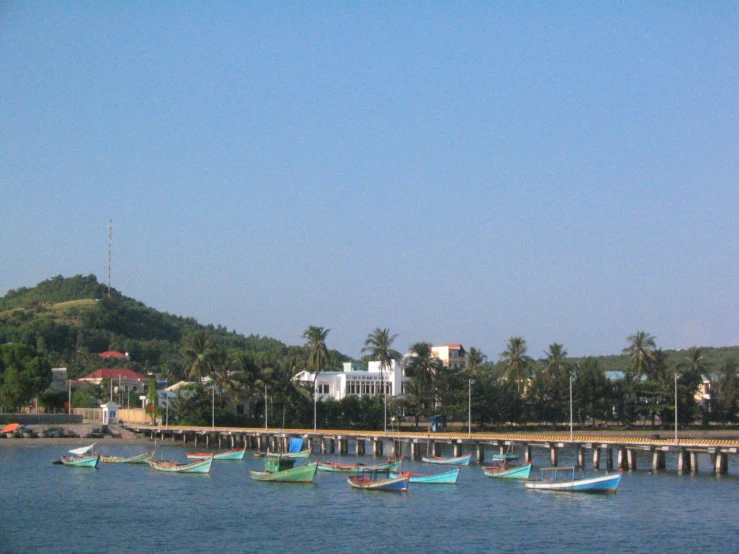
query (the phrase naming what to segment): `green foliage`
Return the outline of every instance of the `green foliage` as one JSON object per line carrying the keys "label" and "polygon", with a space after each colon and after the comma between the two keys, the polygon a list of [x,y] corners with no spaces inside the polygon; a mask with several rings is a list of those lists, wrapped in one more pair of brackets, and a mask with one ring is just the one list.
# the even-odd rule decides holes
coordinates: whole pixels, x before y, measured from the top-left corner
{"label": "green foliage", "polygon": [[46,356],[38,353],[31,347],[20,344],[7,344],[0,346],[0,403],[8,409],[17,409],[27,403],[34,397],[48,388],[52,380],[51,366]]}

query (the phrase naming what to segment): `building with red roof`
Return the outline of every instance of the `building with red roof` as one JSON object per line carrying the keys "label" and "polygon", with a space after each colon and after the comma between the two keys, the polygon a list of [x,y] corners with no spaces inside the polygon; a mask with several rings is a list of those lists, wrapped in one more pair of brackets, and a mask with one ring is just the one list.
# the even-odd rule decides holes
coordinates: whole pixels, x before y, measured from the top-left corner
{"label": "building with red roof", "polygon": [[111,380],[116,384],[129,390],[136,391],[143,391],[147,388],[150,378],[149,376],[141,374],[127,368],[106,368],[99,369],[78,380],[80,381],[92,384],[99,385],[105,380]]}
{"label": "building with red roof", "polygon": [[118,351],[106,351],[98,354],[99,358],[110,358],[120,360],[129,360],[129,356],[128,353],[122,353]]}

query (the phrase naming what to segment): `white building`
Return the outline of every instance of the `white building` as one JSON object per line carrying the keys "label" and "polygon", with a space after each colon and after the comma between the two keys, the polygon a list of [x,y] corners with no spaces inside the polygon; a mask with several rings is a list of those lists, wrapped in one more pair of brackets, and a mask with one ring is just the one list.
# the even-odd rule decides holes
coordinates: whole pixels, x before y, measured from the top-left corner
{"label": "white building", "polygon": [[[366,371],[362,364],[349,362],[343,364],[343,371],[328,371],[319,373],[316,382],[317,396],[319,400],[332,398],[338,401],[348,396],[353,395],[357,397],[383,395],[383,382],[387,390],[388,396],[401,396],[405,393],[404,384],[411,380],[403,375],[401,364],[394,360],[381,374],[379,361],[369,362]],[[303,383],[308,387],[312,387],[315,375],[307,370],[294,375],[293,380]]]}

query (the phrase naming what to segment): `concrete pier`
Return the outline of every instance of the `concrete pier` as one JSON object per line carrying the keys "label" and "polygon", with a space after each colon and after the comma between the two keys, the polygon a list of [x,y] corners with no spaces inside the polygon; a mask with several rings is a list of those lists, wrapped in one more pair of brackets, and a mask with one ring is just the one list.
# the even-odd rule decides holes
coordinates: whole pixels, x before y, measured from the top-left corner
{"label": "concrete pier", "polygon": [[[384,442],[391,449],[389,455],[400,456],[407,442],[410,458],[416,459],[427,454],[438,456],[459,456],[466,452],[474,453],[479,464],[485,460],[485,449],[492,448],[503,454],[515,451],[525,462],[534,462],[533,447],[549,450],[549,457],[538,460],[553,466],[559,464],[560,450],[566,456],[575,456],[578,467],[586,464],[587,450],[592,450],[592,467],[597,470],[605,465],[608,470],[616,468],[637,471],[637,454],[640,450],[650,457],[651,470],[663,470],[670,465],[669,460],[671,456],[679,473],[697,472],[699,468],[698,459],[699,453],[710,456],[713,471],[718,474],[727,474],[731,462],[739,453],[739,440],[682,439],[678,441],[655,438],[612,436],[559,436],[542,434],[448,433],[429,433],[395,432],[384,434],[376,432],[327,431],[312,432],[304,429],[288,430],[244,428],[172,427],[131,426],[130,430],[163,442],[205,444],[205,448],[234,448],[246,445],[262,451],[269,449],[275,451],[286,450],[291,437],[302,437],[313,452],[318,448],[321,454],[337,454],[344,456],[354,453],[359,456],[367,455],[367,443],[371,442],[372,456],[380,457],[384,455]],[[614,467],[614,449],[618,455]]]}

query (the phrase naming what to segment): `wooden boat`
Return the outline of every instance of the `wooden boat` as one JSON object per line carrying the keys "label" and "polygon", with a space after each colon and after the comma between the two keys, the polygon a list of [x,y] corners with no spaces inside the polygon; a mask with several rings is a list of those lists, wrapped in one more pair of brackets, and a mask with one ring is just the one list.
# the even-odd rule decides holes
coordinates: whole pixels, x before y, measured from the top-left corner
{"label": "wooden boat", "polygon": [[156,470],[164,472],[183,473],[209,473],[213,460],[213,456],[209,456],[208,458],[199,459],[191,463],[179,464],[177,462],[166,460],[147,460],[146,463]]}
{"label": "wooden boat", "polygon": [[389,477],[399,477],[403,475],[410,475],[409,483],[428,484],[456,484],[460,472],[460,468],[453,468],[453,469],[435,474],[407,473],[407,472],[403,474],[390,472]]}
{"label": "wooden boat", "polygon": [[315,462],[300,466],[295,467],[296,458],[274,457],[269,457],[265,459],[265,467],[264,471],[250,471],[251,478],[260,481],[303,483],[312,483],[319,465]]}
{"label": "wooden boat", "polygon": [[100,456],[99,453],[93,451],[96,443],[92,443],[94,444],[69,451],[70,456],[62,456],[59,461],[53,463],[75,467],[97,468],[100,460]]}
{"label": "wooden boat", "polygon": [[620,483],[622,471],[601,476],[588,478],[575,476],[576,467],[571,467],[556,467],[542,468],[540,479],[524,481],[523,486],[528,489],[569,492],[604,493],[615,493]]}
{"label": "wooden boat", "polygon": [[492,478],[517,479],[528,479],[532,466],[531,462],[521,464],[518,456],[514,455],[502,454],[504,455],[494,455],[492,459],[492,465],[482,468],[485,475]]}
{"label": "wooden boat", "polygon": [[374,465],[365,465],[360,463],[350,464],[345,464],[337,462],[326,462],[318,461],[318,469],[322,471],[340,472],[347,473],[357,473],[369,471],[388,471],[395,472],[399,471],[404,457],[402,457],[392,460],[390,459],[386,462]]}
{"label": "wooden boat", "polygon": [[348,477],[348,481],[351,486],[355,488],[380,491],[401,492],[407,491],[410,480],[410,473],[402,473],[394,477],[389,472],[382,470],[371,469],[369,470],[365,469],[354,475]]}
{"label": "wooden boat", "polygon": [[243,448],[214,453],[198,452],[188,452],[186,455],[188,459],[203,459],[208,457],[212,457],[216,460],[243,460],[246,450],[246,444]]}
{"label": "wooden boat", "polygon": [[466,455],[454,457],[428,456],[422,457],[422,461],[428,463],[447,465],[469,465],[470,461],[472,457],[472,453]]}
{"label": "wooden boat", "polygon": [[150,451],[135,456],[127,457],[110,456],[102,455],[100,457],[100,461],[106,463],[120,463],[143,464],[154,457],[154,451]]}
{"label": "wooden boat", "polygon": [[309,458],[312,452],[308,449],[297,452],[290,452],[282,453],[270,452],[266,452],[265,456],[270,457],[285,457],[295,459],[302,459]]}
{"label": "wooden boat", "polygon": [[304,439],[299,437],[291,437],[289,443],[288,452],[266,452],[266,456],[271,457],[285,457],[295,459],[304,459],[309,457],[312,453],[310,449],[303,449]]}

